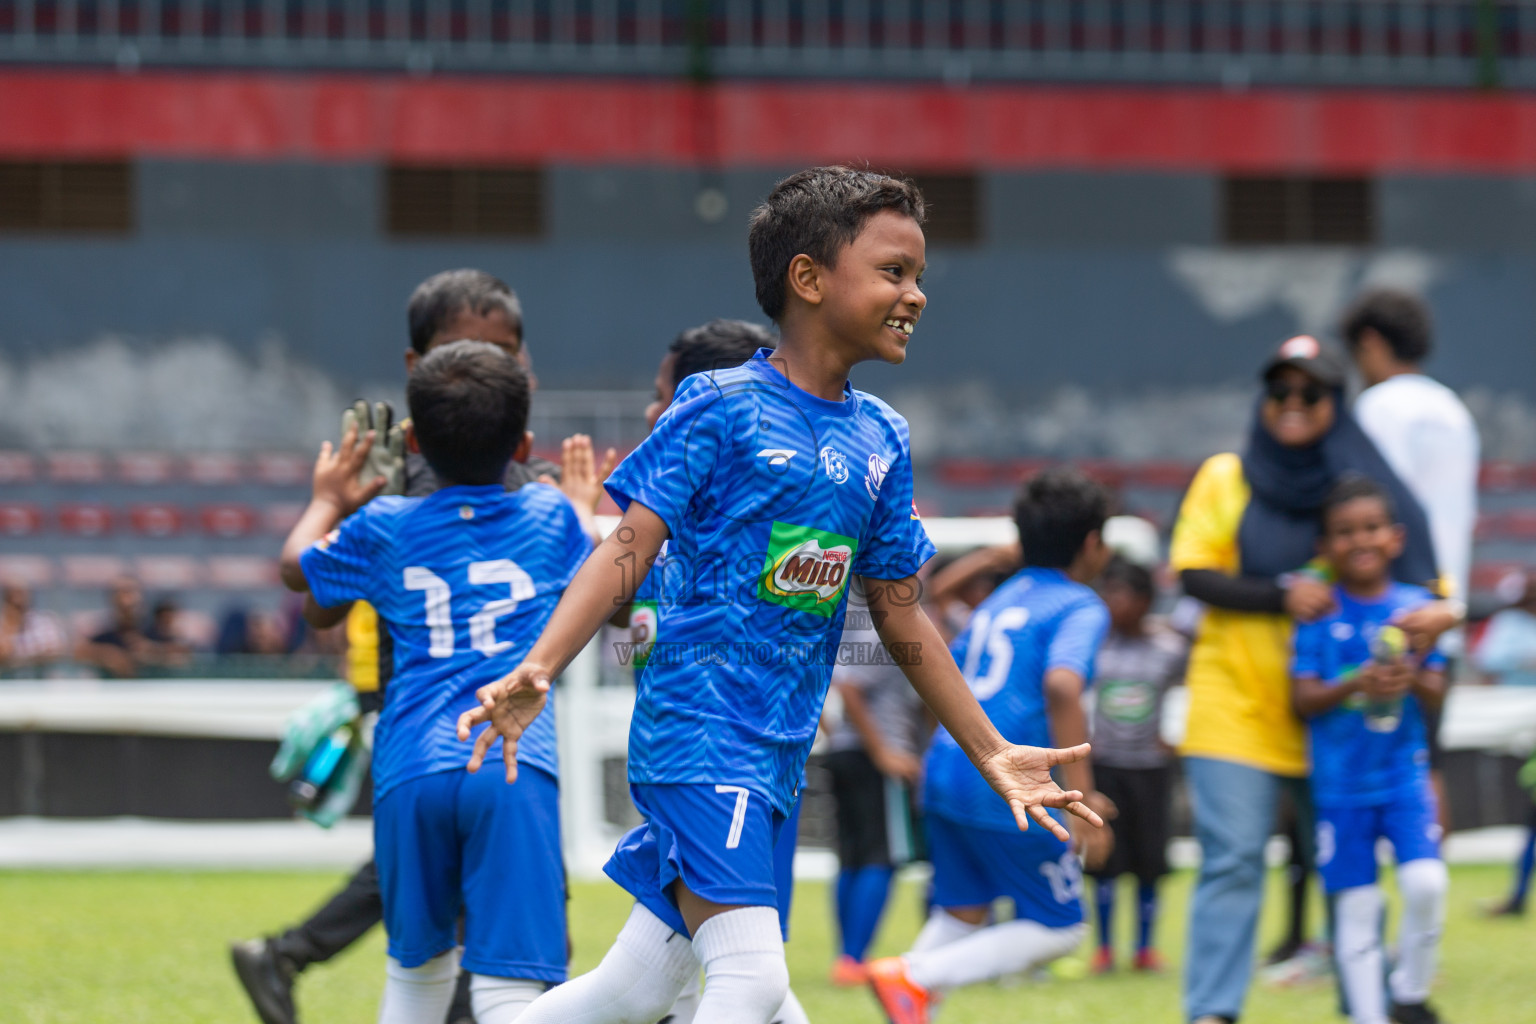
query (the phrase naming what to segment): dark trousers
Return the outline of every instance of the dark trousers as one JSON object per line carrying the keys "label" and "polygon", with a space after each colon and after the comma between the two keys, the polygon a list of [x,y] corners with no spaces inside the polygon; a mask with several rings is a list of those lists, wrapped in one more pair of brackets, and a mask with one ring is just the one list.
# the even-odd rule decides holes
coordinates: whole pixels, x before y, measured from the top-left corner
{"label": "dark trousers", "polygon": [[336,893],[307,920],[281,934],[275,941],[277,952],[286,957],[301,971],[311,964],[326,961],[351,945],[382,920],[382,901],[376,865],[371,858],[351,877],[343,888]]}

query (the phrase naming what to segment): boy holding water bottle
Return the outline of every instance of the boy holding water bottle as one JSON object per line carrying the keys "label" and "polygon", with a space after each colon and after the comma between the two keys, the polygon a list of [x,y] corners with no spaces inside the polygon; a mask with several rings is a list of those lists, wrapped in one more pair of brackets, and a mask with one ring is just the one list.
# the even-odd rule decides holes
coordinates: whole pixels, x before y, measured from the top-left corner
{"label": "boy holding water bottle", "polygon": [[[1427,589],[1394,582],[1389,569],[1403,546],[1403,528],[1397,523],[1389,494],[1365,477],[1346,476],[1324,502],[1319,552],[1335,579],[1336,610],[1324,618],[1297,627],[1293,671],[1293,701],[1298,714],[1309,721],[1312,765],[1311,783],[1318,816],[1318,867],[1336,912],[1335,951],[1351,1018],[1357,1024],[1434,1024],[1440,1019],[1427,1002],[1444,914],[1447,877],[1439,846],[1441,831],[1430,784],[1424,712],[1439,708],[1446,689],[1441,655],[1412,656],[1395,619],[1435,598]],[[1383,898],[1377,879],[1376,844],[1383,837],[1393,845],[1403,905],[1397,962],[1385,985],[1381,929]]]}

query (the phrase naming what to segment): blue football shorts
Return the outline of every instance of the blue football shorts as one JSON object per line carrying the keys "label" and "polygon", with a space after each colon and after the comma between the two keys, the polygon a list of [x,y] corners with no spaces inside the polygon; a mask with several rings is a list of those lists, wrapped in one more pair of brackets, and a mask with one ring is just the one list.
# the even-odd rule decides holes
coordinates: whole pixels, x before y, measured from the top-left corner
{"label": "blue football shorts", "polygon": [[501,771],[443,771],[397,784],[374,808],[374,831],[389,955],[408,968],[418,966],[457,946],[459,918],[464,917],[462,969],[479,974],[557,983],[565,980],[567,964],[566,884],[560,837],[558,785],[553,775],[524,764],[514,785],[507,785]]}
{"label": "blue football shorts", "polygon": [[774,907],[780,911],[781,929],[787,937],[788,913],[792,887],[793,830],[784,826],[798,814],[798,804],[789,819],[775,811],[765,797],[740,785],[696,784],[631,784],[632,799],[646,821],[625,835],[603,870],[664,922],[681,934],[689,933],[670,890],[679,879],[688,889],[705,900],[725,905]]}
{"label": "blue football shorts", "polygon": [[1420,859],[1439,858],[1442,833],[1433,792],[1427,784],[1400,794],[1387,803],[1361,807],[1317,807],[1317,864],[1327,893],[1376,883],[1378,877],[1377,840],[1384,837],[1391,843],[1398,864]]}
{"label": "blue football shorts", "polygon": [[933,873],[932,902],[941,908],[983,907],[1002,897],[1014,902],[1016,918],[1030,920],[1051,928],[1070,926],[1084,921],[1082,872],[1078,858],[1070,846],[1036,823],[1026,832],[980,828],[940,816],[931,810],[924,818]]}

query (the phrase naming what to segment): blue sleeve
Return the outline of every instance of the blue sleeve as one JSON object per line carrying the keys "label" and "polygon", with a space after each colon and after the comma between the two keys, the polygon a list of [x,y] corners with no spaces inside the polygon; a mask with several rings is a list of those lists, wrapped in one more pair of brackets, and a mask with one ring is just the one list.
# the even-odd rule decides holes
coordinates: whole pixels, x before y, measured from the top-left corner
{"label": "blue sleeve", "polygon": [[300,557],[300,568],[315,600],[322,607],[334,607],[354,600],[369,599],[373,574],[374,560],[372,555],[370,518],[366,507],[347,518],[335,529],[305,550]]}
{"label": "blue sleeve", "polygon": [[1331,618],[1297,625],[1294,636],[1294,646],[1291,673],[1293,678],[1301,677],[1326,679],[1326,647],[1330,634]]}
{"label": "blue sleeve", "polygon": [[678,535],[695,495],[709,484],[718,467],[727,420],[719,394],[708,375],[690,376],[649,437],[628,455],[607,479],[605,488],[622,511],[637,501],[661,518],[674,538]]}
{"label": "blue sleeve", "polygon": [[1046,654],[1045,671],[1063,668],[1078,674],[1086,683],[1092,680],[1094,661],[1110,624],[1106,606],[1095,597],[1066,613],[1051,639]]}
{"label": "blue sleeve", "polygon": [[889,467],[879,488],[874,511],[859,541],[859,547],[854,560],[854,571],[862,576],[884,579],[902,579],[913,575],[937,552],[922,525],[913,500],[913,478],[905,423],[900,422],[898,455],[895,464]]}

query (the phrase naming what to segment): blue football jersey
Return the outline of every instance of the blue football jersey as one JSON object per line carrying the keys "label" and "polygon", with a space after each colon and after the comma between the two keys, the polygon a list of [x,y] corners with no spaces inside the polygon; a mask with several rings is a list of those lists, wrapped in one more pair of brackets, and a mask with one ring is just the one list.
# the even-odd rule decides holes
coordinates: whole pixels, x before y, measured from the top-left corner
{"label": "blue football jersey", "polygon": [[[1358,693],[1332,710],[1309,720],[1313,793],[1318,804],[1335,807],[1355,807],[1385,804],[1404,792],[1421,792],[1428,779],[1428,750],[1422,711],[1411,693],[1393,706],[1374,708]],[[1333,685],[1345,680],[1370,659],[1375,638],[1394,615],[1435,600],[1425,588],[1394,582],[1386,593],[1377,599],[1357,599],[1336,586],[1337,610],[1324,618],[1296,627],[1293,676],[1315,678]],[[1428,668],[1444,667],[1444,657],[1433,652],[1424,662]]]}
{"label": "blue football jersey", "polygon": [[[951,649],[978,702],[1005,739],[1012,743],[1044,747],[1054,746],[1043,687],[1045,674],[1054,668],[1067,668],[1091,682],[1095,657],[1109,626],[1108,610],[1094,591],[1057,569],[1025,568],[1007,581],[977,607]],[[942,727],[936,730],[926,758],[924,792],[927,812],[978,827],[1008,832],[1018,829],[1010,807],[989,785],[951,735]]]}
{"label": "blue football jersey", "polygon": [[[317,603],[328,607],[359,599],[372,603],[394,641],[395,670],[375,734],[373,770],[375,800],[402,781],[437,772],[463,769],[471,747],[456,737],[457,716],[476,706],[474,690],[512,670],[526,655],[591,546],[575,509],[556,488],[534,483],[512,493],[497,485],[448,487],[424,498],[382,497],[373,500],[301,555],[301,566]],[[552,703],[521,738],[518,761],[557,774],[555,723]],[[499,758],[499,739],[490,759]]]}
{"label": "blue football jersey", "polygon": [[818,398],[789,383],[768,360],[766,348],[740,367],[689,376],[651,435],[614,472],[605,486],[622,509],[637,501],[664,520],[670,535],[660,586],[657,641],[640,678],[629,746],[629,779],[636,783],[716,783],[746,786],[788,814],[815,732],[840,640],[849,574],[898,580],[914,574],[934,552],[914,509],[906,421],[877,398],[847,386],[842,402]]}

